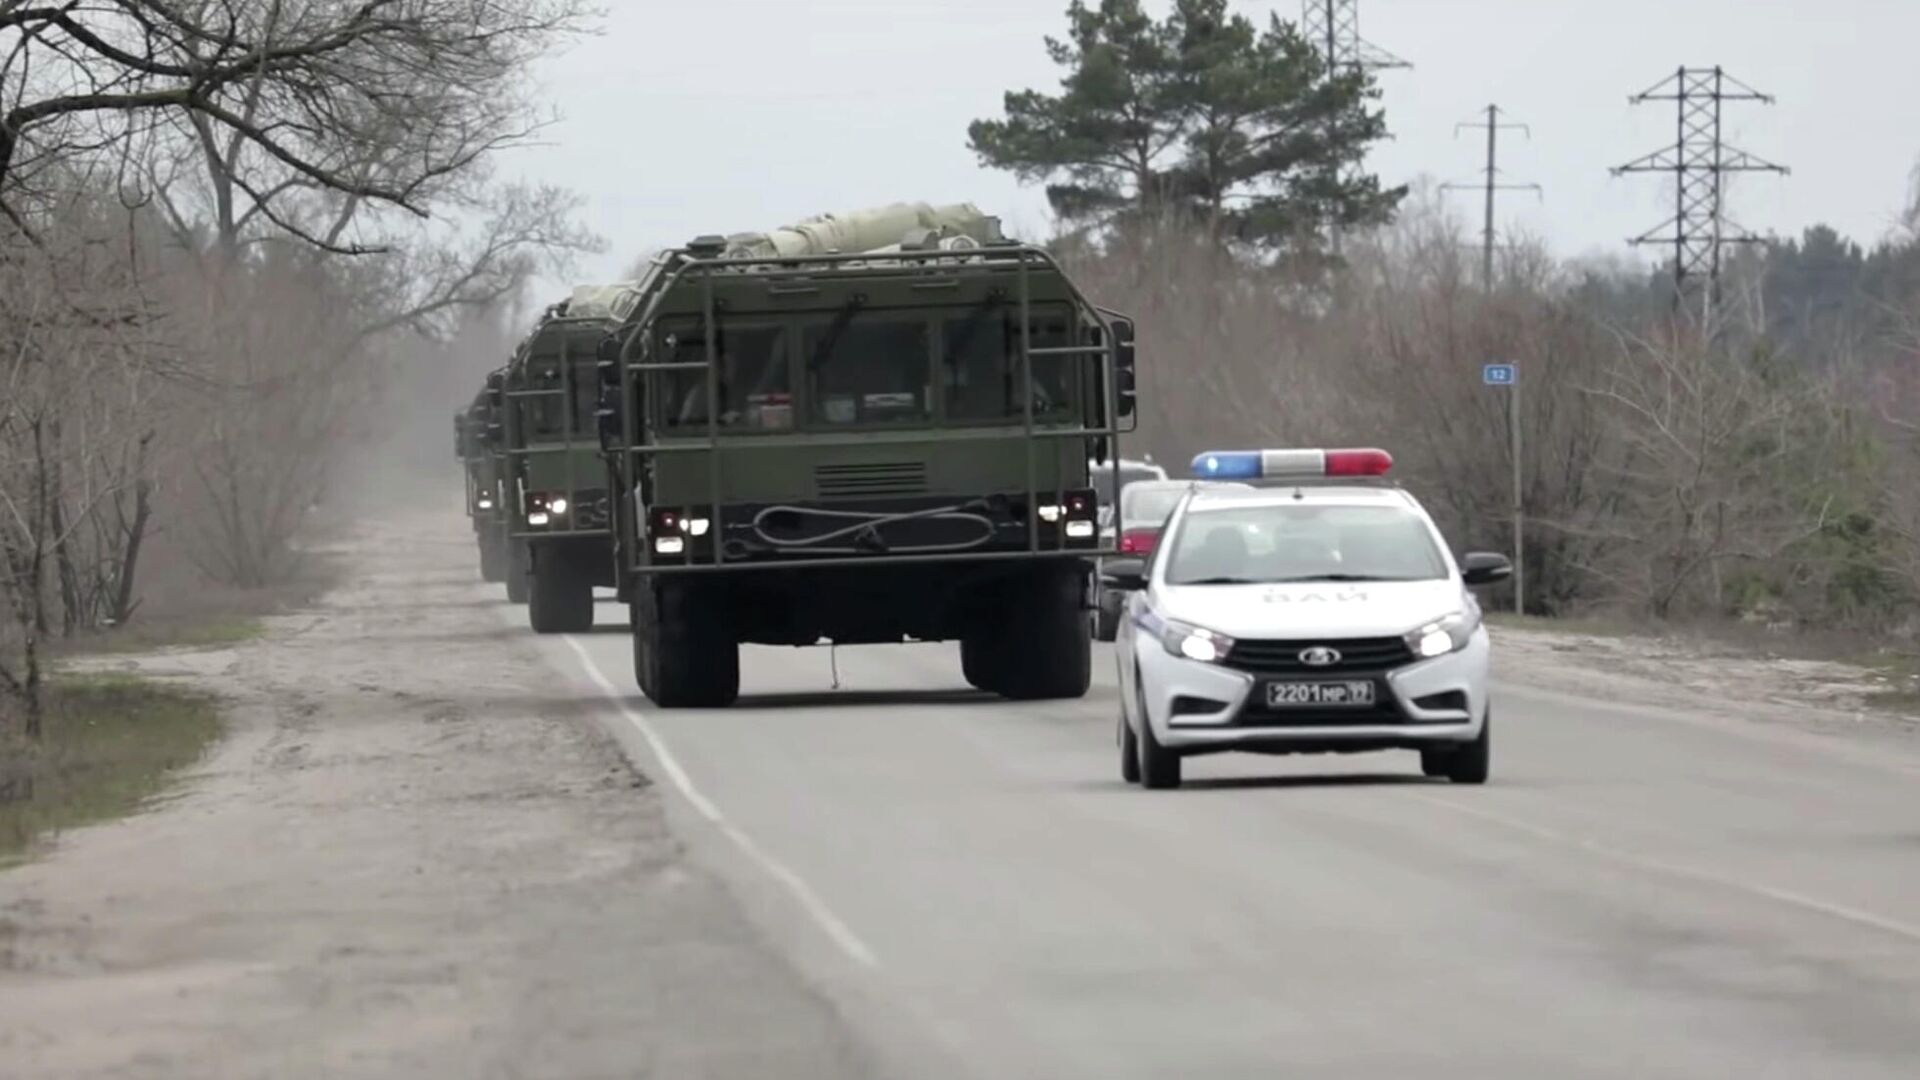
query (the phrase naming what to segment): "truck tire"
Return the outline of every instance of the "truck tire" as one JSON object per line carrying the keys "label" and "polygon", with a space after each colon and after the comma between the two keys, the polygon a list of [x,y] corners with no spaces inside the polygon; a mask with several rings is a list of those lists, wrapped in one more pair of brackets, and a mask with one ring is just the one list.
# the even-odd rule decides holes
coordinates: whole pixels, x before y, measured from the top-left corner
{"label": "truck tire", "polygon": [[480,573],[483,581],[489,583],[499,583],[505,581],[506,567],[504,544],[500,539],[492,535],[491,529],[481,531],[478,538],[478,544],[480,559]]}
{"label": "truck tire", "polygon": [[1121,614],[1118,605],[1112,597],[1103,593],[1100,598],[1094,617],[1094,626],[1093,635],[1094,639],[1103,642],[1112,642],[1116,640],[1118,627]]}
{"label": "truck tire", "polygon": [[594,600],[590,576],[571,553],[556,547],[536,547],[531,550],[532,566],[529,602],[529,621],[534,632],[545,634],[590,632],[594,621]]}
{"label": "truck tire", "polygon": [[657,705],[668,708],[721,708],[735,703],[739,688],[739,651],[726,618],[724,604],[694,584],[668,583],[656,586],[639,585],[633,611],[636,678],[644,694]]}
{"label": "truck tire", "polygon": [[1088,692],[1091,679],[1091,626],[1083,605],[1083,576],[1068,568],[1050,569],[1035,576],[1022,601],[1010,605],[997,650],[1001,658],[998,692],[1016,701],[1081,698]]}
{"label": "truck tire", "polygon": [[998,692],[998,681],[996,668],[997,658],[993,650],[997,643],[992,636],[976,633],[962,638],[960,645],[960,655],[963,674],[969,684],[977,689],[990,692]]}
{"label": "truck tire", "polygon": [[527,603],[529,598],[531,569],[529,547],[524,543],[509,539],[505,543],[506,566],[505,571],[505,581],[507,598],[510,603]]}

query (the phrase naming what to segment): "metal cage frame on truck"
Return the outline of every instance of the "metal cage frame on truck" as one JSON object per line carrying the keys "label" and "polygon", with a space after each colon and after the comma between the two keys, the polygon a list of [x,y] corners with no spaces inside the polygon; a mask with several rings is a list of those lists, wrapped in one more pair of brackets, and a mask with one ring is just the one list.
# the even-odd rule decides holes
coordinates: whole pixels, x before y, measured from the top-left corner
{"label": "metal cage frame on truck", "polygon": [[[1043,440],[1078,439],[1092,443],[1095,459],[1121,459],[1121,436],[1135,431],[1132,320],[1090,301],[1048,251],[1012,240],[950,251],[936,248],[781,256],[724,257],[720,239],[703,240],[662,253],[613,307],[619,324],[600,363],[603,393],[618,389],[620,408],[601,407],[602,439],[617,489],[610,491],[617,537],[643,535],[635,492],[649,458],[680,453],[708,453],[708,504],[715,533],[722,527],[725,502],[722,461],[729,448],[717,407],[706,407],[704,436],[662,443],[648,408],[633,408],[635,402],[653,400],[668,373],[703,370],[707,403],[719,402],[720,380],[715,294],[716,278],[769,282],[770,291],[792,294],[819,290],[819,282],[892,282],[930,291],[957,287],[961,277],[1013,276],[1019,321],[1016,385],[1030,387],[1035,357],[1100,357],[1100,426],[1086,426],[1085,409],[1072,427],[1037,426],[1032,392],[1022,390],[1021,434],[1026,463],[1026,550],[728,559],[722,542],[708,544],[710,559],[657,563],[646,543],[617,553],[624,597],[629,576],[709,573],[740,569],[764,570],[1060,558],[1091,559],[1118,554],[1095,536],[1091,545],[1069,547],[1064,529],[1055,529],[1052,544],[1042,546],[1037,449]],[[699,289],[705,356],[697,361],[637,361],[634,353],[662,313],[662,304],[689,284]],[[1097,330],[1099,342],[1036,348],[1033,344],[1033,279],[1042,272],[1058,283],[1082,325]],[[808,437],[809,447],[852,446],[864,442],[859,432]],[[1057,484],[1051,491],[1059,504],[1067,490]]]}
{"label": "metal cage frame on truck", "polygon": [[[598,358],[589,345],[583,357],[575,339],[582,336],[568,331],[593,329],[612,321],[604,315],[577,316],[549,313],[536,325],[506,366],[502,391],[503,449],[508,475],[513,482],[510,536],[519,541],[606,537],[615,526],[611,505],[613,497],[603,468],[583,478],[577,459],[583,451],[598,456],[602,450],[597,430],[577,430],[574,415],[576,365],[595,370]],[[606,490],[609,504],[602,525],[583,528],[575,526],[580,514],[567,513],[567,527],[530,525],[527,478],[536,459],[562,456],[565,497],[578,503],[579,493]],[[558,334],[560,386],[532,389],[524,386],[536,343],[545,335]],[[522,404],[556,398],[560,399],[561,438],[533,440],[522,424]]]}

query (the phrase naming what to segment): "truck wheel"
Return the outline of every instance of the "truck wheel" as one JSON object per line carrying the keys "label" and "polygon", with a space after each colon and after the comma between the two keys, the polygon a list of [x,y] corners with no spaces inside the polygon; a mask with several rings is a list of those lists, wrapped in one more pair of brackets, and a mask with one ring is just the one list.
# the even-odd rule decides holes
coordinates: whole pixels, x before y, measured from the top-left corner
{"label": "truck wheel", "polygon": [[1112,642],[1116,640],[1119,621],[1121,616],[1117,605],[1109,595],[1103,593],[1100,598],[1100,602],[1095,614],[1094,639],[1103,642]]}
{"label": "truck wheel", "polygon": [[532,566],[529,605],[529,621],[534,632],[545,634],[590,632],[594,624],[594,600],[589,576],[576,558],[570,558],[569,553],[557,548],[532,548]]}
{"label": "truck wheel", "polygon": [[1051,570],[1036,577],[1024,603],[1012,603],[998,648],[1002,657],[999,692],[1015,700],[1067,699],[1084,697],[1091,683],[1091,627],[1082,603],[1083,585],[1081,576],[1069,570]]}
{"label": "truck wheel", "polygon": [[984,691],[999,692],[994,647],[997,643],[987,635],[975,634],[961,638],[960,652],[963,675],[971,686]]}
{"label": "truck wheel", "polygon": [[531,569],[529,548],[525,543],[508,540],[505,544],[506,565],[505,570],[505,580],[507,597],[510,603],[527,603],[529,598]]}
{"label": "truck wheel", "polygon": [[670,583],[653,588],[639,587],[644,596],[634,607],[636,677],[644,693],[656,704],[670,708],[715,708],[729,706],[737,699],[739,686],[739,651],[728,624],[722,598],[692,585]]}
{"label": "truck wheel", "polygon": [[504,545],[499,539],[489,535],[489,530],[481,533],[478,540],[480,560],[480,572],[483,581],[490,583],[499,583],[505,580],[506,568]]}

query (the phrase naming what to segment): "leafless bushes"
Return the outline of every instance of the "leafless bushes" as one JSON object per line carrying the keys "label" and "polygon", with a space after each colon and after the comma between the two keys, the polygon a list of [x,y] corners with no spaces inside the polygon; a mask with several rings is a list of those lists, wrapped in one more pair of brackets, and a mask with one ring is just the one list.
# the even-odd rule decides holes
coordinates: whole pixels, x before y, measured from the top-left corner
{"label": "leafless bushes", "polygon": [[41,657],[48,637],[123,623],[140,609],[139,571],[161,543],[222,584],[252,589],[282,581],[297,567],[295,540],[331,493],[342,451],[371,433],[385,365],[421,336],[447,335],[466,312],[509,300],[537,267],[594,242],[572,222],[575,200],[563,191],[495,183],[488,155],[524,140],[543,123],[522,82],[529,62],[587,24],[584,0],[210,0],[53,5],[0,0],[0,617],[0,719],[17,710],[37,730]]}
{"label": "leafless bushes", "polygon": [[1483,363],[1517,362],[1523,382],[1523,483],[1530,608],[1548,613],[1595,607],[1622,608],[1662,618],[1751,615],[1769,620],[1880,627],[1898,619],[1920,583],[1920,500],[1892,466],[1898,459],[1920,464],[1920,448],[1888,437],[1899,425],[1872,421],[1867,399],[1807,357],[1781,355],[1761,339],[1729,331],[1704,336],[1668,322],[1659,303],[1646,303],[1644,279],[1577,272],[1524,242],[1504,252],[1497,289],[1480,288],[1472,245],[1443,213],[1428,205],[1349,249],[1350,265],[1329,289],[1305,285],[1280,270],[1249,268],[1200,239],[1164,232],[1116,240],[1106,252],[1075,255],[1080,274],[1097,297],[1138,316],[1143,336],[1141,441],[1171,464],[1218,445],[1383,445],[1396,452],[1398,471],[1463,548],[1511,547],[1511,438],[1505,393],[1481,384]]}

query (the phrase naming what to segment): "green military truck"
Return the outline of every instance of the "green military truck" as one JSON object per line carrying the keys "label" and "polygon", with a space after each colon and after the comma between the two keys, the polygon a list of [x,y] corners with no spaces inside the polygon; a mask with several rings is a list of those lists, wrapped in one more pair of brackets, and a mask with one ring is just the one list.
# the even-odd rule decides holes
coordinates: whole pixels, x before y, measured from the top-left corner
{"label": "green military truck", "polygon": [[602,298],[609,290],[583,286],[569,299],[550,307],[514,353],[503,375],[504,482],[514,570],[524,574],[530,625],[539,633],[585,632],[593,627],[595,586],[615,585],[607,481],[595,419],[598,403],[597,347],[614,325]]}
{"label": "green military truck", "polygon": [[496,583],[506,580],[508,539],[497,457],[493,449],[489,430],[494,421],[490,397],[484,387],[465,408],[455,416],[456,455],[462,463],[465,481],[465,508],[475,535],[482,579],[487,582]]}
{"label": "green military truck", "polygon": [[656,257],[642,278],[609,301],[620,327],[602,346],[602,429],[614,502],[617,590],[631,608],[637,682],[661,706],[724,707],[739,694],[738,646],[958,641],[966,678],[977,687],[1017,699],[1080,697],[1090,684],[1088,589],[1092,560],[1103,553],[1088,463],[1114,457],[1133,410],[1133,324],[1085,299],[1047,251],[1001,237],[997,221],[968,206],[905,205],[813,219],[773,233],[704,238]]}

